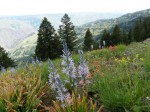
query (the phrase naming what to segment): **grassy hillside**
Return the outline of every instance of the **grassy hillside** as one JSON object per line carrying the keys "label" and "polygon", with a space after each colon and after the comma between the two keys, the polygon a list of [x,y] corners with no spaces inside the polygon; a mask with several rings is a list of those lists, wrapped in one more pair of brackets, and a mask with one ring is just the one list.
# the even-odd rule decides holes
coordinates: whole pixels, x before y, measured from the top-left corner
{"label": "grassy hillside", "polygon": [[101,34],[102,34],[103,30],[106,29],[110,31],[112,30],[112,29],[115,25],[119,25],[121,29],[125,30],[123,31],[128,31],[132,28],[133,28],[134,25],[137,20],[137,19],[146,17],[150,16],[150,9],[145,10],[132,13],[126,14],[120,17],[113,19],[107,19],[99,20],[85,24],[78,27],[76,27],[77,33],[80,37],[81,38],[83,38],[85,33],[88,27],[89,29],[90,27],[91,32],[92,32],[96,39],[99,39]]}
{"label": "grassy hillside", "polygon": [[[150,108],[150,85],[149,87],[150,79],[150,40],[148,39],[143,42],[139,43],[133,43],[128,46],[120,45],[113,47],[106,48],[84,53],[85,58],[87,63],[89,72],[85,79],[91,82],[85,86],[85,82],[83,80],[79,80],[78,87],[77,91],[74,94],[74,90],[71,94],[69,91],[72,90],[69,85],[71,83],[67,83],[65,86],[68,91],[72,96],[69,96],[70,100],[65,100],[66,102],[60,102],[56,99],[59,94],[55,89],[50,88],[53,86],[47,84],[48,78],[49,73],[49,79],[51,75],[56,73],[55,69],[59,70],[58,71],[57,78],[59,77],[58,75],[59,73],[62,80],[61,86],[68,79],[65,70],[67,69],[63,69],[65,62],[61,63],[64,59],[60,58],[60,59],[53,60],[55,67],[52,66],[51,63],[42,63],[38,62],[28,65],[14,69],[9,70],[0,74],[0,86],[1,90],[0,95],[0,110],[3,110],[3,112],[10,111],[15,111],[20,112],[31,111],[38,112],[38,110],[43,110],[43,112],[49,111],[58,112],[58,110],[62,112],[71,112],[75,109],[79,111],[76,112],[96,112],[96,111],[100,112],[104,111],[109,112],[144,112],[149,112]],[[77,54],[73,55],[73,59],[76,65],[72,68],[73,63],[71,61],[69,70],[73,70],[75,66],[77,69],[76,76],[79,72],[78,68],[81,63],[82,58]],[[65,103],[66,106],[63,109],[62,106]],[[71,74],[75,74],[72,71]],[[53,99],[56,102],[52,102]],[[80,59],[80,64],[78,63]],[[80,94],[80,97],[77,95]],[[54,103],[54,105],[51,104]]]}
{"label": "grassy hillside", "polygon": [[33,54],[35,50],[37,39],[37,34],[33,34],[35,35],[30,36],[23,41],[16,47],[10,51],[10,57],[14,57],[12,58],[16,59],[29,56]]}

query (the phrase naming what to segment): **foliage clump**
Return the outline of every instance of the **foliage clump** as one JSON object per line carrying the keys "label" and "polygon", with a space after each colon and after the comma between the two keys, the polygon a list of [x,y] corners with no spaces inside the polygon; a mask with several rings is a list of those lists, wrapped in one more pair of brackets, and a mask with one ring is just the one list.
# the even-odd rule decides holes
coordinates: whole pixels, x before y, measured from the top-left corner
{"label": "foliage clump", "polygon": [[14,61],[10,58],[4,49],[4,47],[3,49],[0,45],[0,70],[3,69],[5,69],[9,67],[13,67],[15,65]]}
{"label": "foliage clump", "polygon": [[42,22],[39,28],[38,32],[38,36],[37,45],[35,51],[35,56],[39,58],[40,60],[45,61],[49,58],[53,59],[59,57],[60,57],[60,56],[62,52],[61,53],[62,46],[60,38],[55,32],[55,30],[53,26],[51,24],[46,17],[45,17]]}

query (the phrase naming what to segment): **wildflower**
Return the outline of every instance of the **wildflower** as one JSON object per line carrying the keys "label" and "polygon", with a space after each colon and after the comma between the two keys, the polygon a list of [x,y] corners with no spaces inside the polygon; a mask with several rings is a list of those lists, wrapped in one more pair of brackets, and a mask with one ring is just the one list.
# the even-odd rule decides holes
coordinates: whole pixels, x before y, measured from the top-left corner
{"label": "wildflower", "polygon": [[98,65],[99,63],[99,61],[95,61],[94,64],[94,65]]}
{"label": "wildflower", "polygon": [[83,86],[84,84],[85,86],[85,83],[83,79],[78,83]]}
{"label": "wildflower", "polygon": [[127,57],[127,60],[130,61],[130,57]]}
{"label": "wildflower", "polygon": [[84,51],[80,50],[78,52],[80,56],[80,59],[78,68],[78,72],[79,76],[81,79],[82,80],[78,83],[83,86],[83,85],[88,84],[89,84],[89,79],[88,81],[89,75],[88,77],[89,72],[88,65],[87,67],[86,60],[84,58],[83,52]]}
{"label": "wildflower", "polygon": [[[63,56],[63,60],[61,64],[63,68],[62,71],[66,74],[67,78],[65,81],[65,83],[68,83],[72,86],[70,87],[75,87],[74,90],[77,90],[77,84],[83,85],[82,86],[84,89],[85,85],[89,84],[91,82],[87,79],[89,79],[93,76],[89,73],[89,70],[83,55],[83,51],[80,50],[78,51],[80,55],[80,59],[78,69],[78,74],[79,72],[78,76],[76,72],[76,66],[75,68],[74,62],[71,56],[71,54],[68,48],[66,43],[64,43],[63,48],[63,53],[62,58]],[[52,89],[56,90],[56,91],[58,95],[56,98],[61,102],[61,107],[63,108],[67,108],[68,105],[74,105],[74,96],[76,100],[76,98],[79,94],[74,91],[67,90],[64,85],[57,71],[54,66],[54,65],[51,60],[48,60],[50,73],[49,76],[49,82],[51,85]],[[78,81],[79,80],[81,81]]]}
{"label": "wildflower", "polygon": [[34,60],[33,56],[31,59],[33,65],[34,65],[38,64],[40,68],[42,66],[42,62],[38,60],[37,56]]}
{"label": "wildflower", "polygon": [[52,88],[53,89],[57,91],[58,95],[57,99],[63,102],[65,99],[65,94],[67,91],[67,90],[64,86],[60,78],[58,72],[57,74],[57,70],[55,70],[55,68],[51,60],[50,59],[48,60],[50,73],[49,76],[49,83],[51,84]]}
{"label": "wildflower", "polygon": [[73,104],[73,100],[70,94],[71,93],[67,93],[65,97],[67,98],[65,98],[68,104],[71,105]]}
{"label": "wildflower", "polygon": [[122,57],[121,62],[125,64],[128,62],[126,58],[124,57]]}
{"label": "wildflower", "polygon": [[136,54],[136,60],[139,56],[139,54]]}
{"label": "wildflower", "polygon": [[83,79],[79,81],[79,84],[83,86],[90,83],[90,81],[89,80],[85,80]]}
{"label": "wildflower", "polygon": [[85,84],[89,84],[90,82],[91,81],[87,80],[86,79]]}
{"label": "wildflower", "polygon": [[142,61],[145,59],[141,58],[139,59]]}
{"label": "wildflower", "polygon": [[63,60],[61,64],[63,67],[63,71],[62,69],[63,73],[66,73],[68,77],[69,81],[72,85],[72,86],[76,86],[77,82],[76,84],[77,77],[76,74],[76,70],[73,59],[72,60],[71,54],[68,48],[66,43],[64,43],[63,48],[63,56],[62,54]]}
{"label": "wildflower", "polygon": [[42,65],[42,61],[39,61],[37,57],[36,56],[36,61],[35,59],[36,64],[40,65],[38,66],[41,67]]}
{"label": "wildflower", "polygon": [[127,50],[125,52],[126,57],[127,56],[131,56],[131,52]]}
{"label": "wildflower", "polygon": [[78,66],[78,72],[80,77],[87,77],[87,75],[89,72],[89,70],[86,64],[87,63],[82,63],[82,64]]}
{"label": "wildflower", "polygon": [[83,51],[79,50],[78,52],[80,56],[80,62],[79,60],[80,65],[78,67],[78,73],[80,77],[85,77],[83,78],[87,77],[87,76],[89,72],[89,70],[83,55]]}
{"label": "wildflower", "polygon": [[111,52],[115,51],[116,50],[116,46],[110,46],[109,49]]}
{"label": "wildflower", "polygon": [[97,73],[101,70],[100,69],[99,61],[94,61],[94,69],[95,67],[94,72]]}
{"label": "wildflower", "polygon": [[93,76],[89,73],[87,76],[88,79],[91,79],[92,77]]}

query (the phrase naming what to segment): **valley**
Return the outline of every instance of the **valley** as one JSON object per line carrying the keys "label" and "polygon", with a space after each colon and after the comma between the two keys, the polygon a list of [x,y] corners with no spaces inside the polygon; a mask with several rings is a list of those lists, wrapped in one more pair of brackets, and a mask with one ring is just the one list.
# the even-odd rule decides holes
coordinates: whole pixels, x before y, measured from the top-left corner
{"label": "valley", "polygon": [[[148,9],[146,10],[140,11],[133,13],[126,14],[120,17],[119,17],[112,19],[101,19],[91,22],[84,24],[82,23],[84,22],[73,22],[80,26],[77,26],[75,27],[77,35],[79,41],[79,45],[82,45],[83,41],[83,38],[88,27],[91,31],[93,35],[95,40],[98,41],[100,40],[103,30],[106,29],[110,31],[111,32],[113,27],[116,25],[119,25],[121,29],[127,32],[134,26],[136,21],[140,18],[144,18],[150,16],[150,9]],[[33,55],[34,53],[35,48],[37,39],[37,34],[36,32],[40,23],[37,19],[37,22],[33,23],[35,22],[31,22],[32,26],[34,30],[34,32],[31,36],[27,36],[19,41],[21,42],[17,44],[14,45],[17,45],[13,48],[9,50],[10,57],[14,58],[12,59],[17,59],[25,57],[23,56],[28,56],[26,57]],[[57,29],[59,24],[57,22],[61,17],[63,15],[61,15],[56,19],[57,15],[54,19],[50,19],[48,20],[52,20],[52,24],[55,20],[55,25],[54,25]],[[75,21],[75,18],[78,18],[73,16],[74,17],[70,19],[74,21]],[[100,14],[99,16],[94,19],[99,18],[100,18]],[[93,19],[94,18],[93,16],[95,15],[92,15]],[[88,19],[86,22],[89,21]],[[88,16],[87,14],[86,18]],[[49,15],[48,18],[50,18]],[[28,23],[30,23],[29,20]],[[83,25],[79,25],[81,24],[83,24]],[[33,41],[28,41],[31,40]],[[97,15],[99,14],[95,14]],[[42,17],[41,18],[42,20]],[[33,20],[31,19],[33,21],[34,19]]]}

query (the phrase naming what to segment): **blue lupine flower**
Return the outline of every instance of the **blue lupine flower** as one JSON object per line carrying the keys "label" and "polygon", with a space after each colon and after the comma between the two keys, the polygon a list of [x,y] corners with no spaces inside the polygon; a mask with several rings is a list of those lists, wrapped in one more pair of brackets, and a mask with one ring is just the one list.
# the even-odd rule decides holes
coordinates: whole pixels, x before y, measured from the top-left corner
{"label": "blue lupine flower", "polygon": [[63,67],[63,68],[62,72],[66,74],[67,74],[68,78],[70,83],[72,83],[72,80],[74,84],[73,84],[75,87],[76,83],[77,78],[76,80],[77,77],[76,74],[76,70],[73,59],[72,60],[71,54],[68,48],[66,43],[64,43],[63,48],[63,56],[62,54],[63,60],[61,64]]}
{"label": "blue lupine flower", "polygon": [[65,95],[67,91],[67,90],[64,86],[59,76],[59,75],[55,69],[55,68],[51,60],[50,59],[48,60],[50,73],[49,76],[49,82],[51,85],[52,89],[56,90],[58,94],[58,95],[57,99],[63,102],[65,99]]}
{"label": "blue lupine flower", "polygon": [[86,78],[89,72],[88,65],[87,67],[86,60],[84,58],[83,51],[82,50],[78,50],[79,56],[80,54],[80,59],[79,63],[80,65],[78,67],[78,71],[79,77]]}
{"label": "blue lupine flower", "polygon": [[[79,80],[79,78],[84,81],[84,84],[87,84],[88,82],[87,76],[89,72],[89,70],[83,55],[83,51],[79,50],[80,58],[80,63],[79,61],[80,65],[78,67],[78,71],[79,75],[77,75],[76,68],[74,64],[74,62],[71,56],[71,54],[68,48],[66,43],[64,43],[63,48],[63,56],[62,54],[63,60],[61,64],[63,67],[62,72],[65,73],[68,78],[65,81],[65,83],[70,83],[71,87],[77,87],[77,84],[79,84],[78,78]],[[48,60],[50,73],[49,76],[49,82],[51,85],[52,89],[56,90],[56,91],[58,95],[57,100],[61,101],[62,103],[62,107],[63,107],[67,106],[65,104],[66,100],[70,105],[72,104],[71,97],[70,93],[67,92],[67,90],[62,82],[62,81],[59,75],[55,69],[54,65],[51,60]]]}

